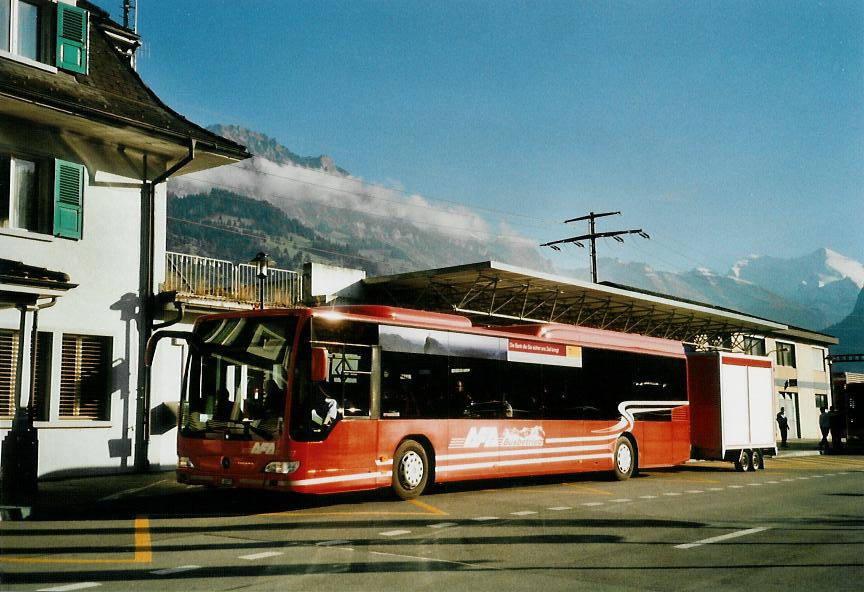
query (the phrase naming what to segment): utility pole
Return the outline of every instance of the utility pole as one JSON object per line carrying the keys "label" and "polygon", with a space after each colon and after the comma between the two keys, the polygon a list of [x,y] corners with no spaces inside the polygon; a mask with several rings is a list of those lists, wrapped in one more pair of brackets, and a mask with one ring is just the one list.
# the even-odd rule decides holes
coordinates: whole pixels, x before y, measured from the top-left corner
{"label": "utility pole", "polygon": [[620,235],[633,234],[637,234],[643,238],[650,239],[650,236],[640,228],[635,229],[605,232],[599,233],[595,232],[595,220],[598,218],[615,215],[621,215],[620,211],[613,212],[597,213],[591,212],[585,216],[565,220],[564,223],[568,223],[586,220],[589,220],[589,233],[564,239],[549,242],[539,245],[542,247],[549,247],[557,251],[562,250],[557,245],[569,243],[574,243],[581,248],[585,248],[580,241],[586,240],[590,240],[591,274],[591,278],[592,282],[597,283],[597,270],[596,239],[601,238],[613,238],[619,242],[624,242]]}
{"label": "utility pole", "polygon": [[132,4],[132,0],[123,0],[123,28],[130,29],[129,25],[130,17],[130,12],[135,11],[135,24],[133,29],[137,34],[137,0],[134,7]]}

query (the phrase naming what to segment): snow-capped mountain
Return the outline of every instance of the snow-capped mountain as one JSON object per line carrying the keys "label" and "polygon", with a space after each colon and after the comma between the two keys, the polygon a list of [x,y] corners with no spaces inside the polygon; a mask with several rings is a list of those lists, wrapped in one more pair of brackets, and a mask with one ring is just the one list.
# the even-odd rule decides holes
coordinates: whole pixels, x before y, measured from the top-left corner
{"label": "snow-capped mountain", "polygon": [[[600,280],[678,297],[744,312],[751,315],[818,331],[840,320],[851,311],[857,297],[857,289],[847,290],[846,279],[838,280],[819,291],[807,293],[807,301],[803,301],[792,295],[783,295],[771,290],[773,283],[768,277],[765,284],[744,279],[733,273],[722,274],[706,269],[699,269],[683,272],[671,272],[656,270],[642,263],[626,263],[613,259],[601,258],[598,263],[598,274]],[[587,271],[578,270],[569,274],[587,280]],[[797,268],[791,262],[784,273],[793,274]],[[776,274],[783,274],[781,260],[777,260]]]}

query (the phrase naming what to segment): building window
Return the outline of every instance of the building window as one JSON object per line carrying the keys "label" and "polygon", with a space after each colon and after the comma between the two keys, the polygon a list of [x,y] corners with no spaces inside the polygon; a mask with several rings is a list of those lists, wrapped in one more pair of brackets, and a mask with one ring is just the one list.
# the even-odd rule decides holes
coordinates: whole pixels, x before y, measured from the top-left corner
{"label": "building window", "polygon": [[82,74],[87,72],[88,34],[88,12],[75,6],[43,0],[0,0],[0,56],[4,53],[29,61],[55,65],[59,68]]}
{"label": "building window", "polygon": [[742,346],[745,354],[753,355],[764,356],[766,352],[765,339],[761,338],[747,336],[744,337]]}
{"label": "building window", "polygon": [[112,339],[109,337],[65,334],[62,340],[61,378],[60,385],[59,414],[60,419],[108,420],[110,416],[110,402]]}
{"label": "building window", "polygon": [[812,357],[813,369],[820,371],[826,371],[826,363],[825,356],[827,355],[827,351],[823,348],[815,347],[811,348],[812,353]]}
{"label": "building window", "polygon": [[41,51],[41,32],[43,28],[42,3],[20,0],[0,0],[0,50],[35,61],[46,61]]}
{"label": "building window", "polygon": [[[19,342],[19,331],[0,330],[0,418],[11,419],[15,413],[15,394],[17,365]],[[39,332],[37,338],[37,350],[35,360],[34,400],[32,405],[35,421],[48,421],[52,342],[52,334]]]}
{"label": "building window", "polygon": [[84,166],[60,160],[42,160],[15,154],[0,154],[0,228],[11,228],[75,239],[80,239],[82,234],[83,218]]}
{"label": "building window", "polygon": [[782,366],[796,368],[795,351],[795,345],[790,343],[776,342],[776,362],[778,366]]}
{"label": "building window", "polygon": [[827,394],[821,394],[817,393],[815,396],[815,403],[817,408],[821,409],[825,408],[826,410],[828,407],[828,398]]}

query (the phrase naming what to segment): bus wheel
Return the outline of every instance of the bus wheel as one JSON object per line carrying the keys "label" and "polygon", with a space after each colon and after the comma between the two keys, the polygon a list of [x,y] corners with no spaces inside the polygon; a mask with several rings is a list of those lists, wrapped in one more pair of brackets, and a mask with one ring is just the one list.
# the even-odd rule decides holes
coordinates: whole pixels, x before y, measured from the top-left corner
{"label": "bus wheel", "polygon": [[614,453],[614,471],[615,477],[619,480],[624,480],[628,479],[634,474],[636,466],[636,457],[634,447],[631,441],[625,437],[621,437],[616,441]]}
{"label": "bus wheel", "polygon": [[761,451],[757,449],[753,449],[751,456],[751,465],[753,470],[755,471],[764,469],[764,457]]}
{"label": "bus wheel", "polygon": [[416,498],[424,491],[428,480],[429,472],[429,464],[426,451],[422,445],[412,440],[406,440],[398,447],[394,456],[394,461],[392,481],[392,487],[397,496],[404,500]]}
{"label": "bus wheel", "polygon": [[736,471],[744,471],[742,472],[750,471],[752,467],[752,462],[750,452],[746,450],[742,449],[734,463]]}

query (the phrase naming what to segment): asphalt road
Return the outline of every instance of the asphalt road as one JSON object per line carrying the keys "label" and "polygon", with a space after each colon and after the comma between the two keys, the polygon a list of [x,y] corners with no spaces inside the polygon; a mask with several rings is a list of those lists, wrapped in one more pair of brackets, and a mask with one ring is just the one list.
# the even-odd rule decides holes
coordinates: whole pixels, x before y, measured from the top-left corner
{"label": "asphalt road", "polygon": [[0,523],[0,590],[436,590],[702,590],[861,590],[864,579],[864,456],[815,456],[771,459],[765,472],[737,473],[724,463],[692,463],[678,469],[647,471],[627,482],[617,482],[596,474],[543,479],[461,484],[444,487],[411,502],[395,501],[386,491],[314,498],[180,487],[166,475],[86,505],[77,505],[70,491],[70,507],[26,521]]}

